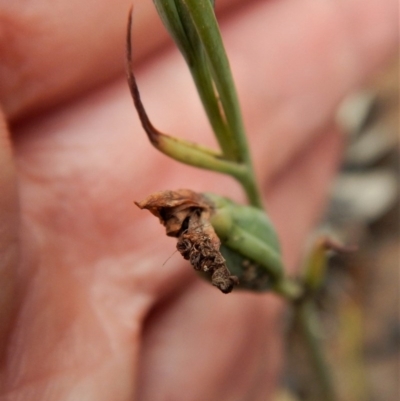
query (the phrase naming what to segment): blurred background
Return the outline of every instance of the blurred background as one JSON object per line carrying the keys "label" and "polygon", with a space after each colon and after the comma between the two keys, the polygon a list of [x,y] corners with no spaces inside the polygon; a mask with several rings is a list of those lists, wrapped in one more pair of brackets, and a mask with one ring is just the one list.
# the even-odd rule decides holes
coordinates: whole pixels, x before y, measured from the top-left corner
{"label": "blurred background", "polygon": [[[337,120],[348,136],[348,145],[341,172],[332,193],[329,209],[321,226],[322,231],[328,231],[346,244],[356,244],[359,250],[349,254],[333,255],[330,261],[327,286],[320,295],[319,306],[325,329],[324,338],[327,344],[330,362],[334,368],[334,375],[339,391],[340,401],[400,401],[400,323],[399,266],[400,262],[399,237],[399,149],[399,61],[398,59],[363,90],[346,99],[339,108]],[[313,372],[308,369],[308,363],[295,330],[289,334],[287,367],[281,390],[276,397],[276,401],[317,400],[322,401],[318,394]]]}

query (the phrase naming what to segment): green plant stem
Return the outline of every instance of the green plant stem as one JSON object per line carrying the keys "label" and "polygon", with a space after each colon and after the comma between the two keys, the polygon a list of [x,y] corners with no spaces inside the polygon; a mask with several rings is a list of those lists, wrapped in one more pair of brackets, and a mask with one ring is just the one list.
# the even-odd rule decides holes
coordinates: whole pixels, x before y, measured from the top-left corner
{"label": "green plant stem", "polygon": [[264,206],[260,192],[256,181],[254,172],[252,166],[247,165],[247,173],[242,176],[243,178],[238,179],[245,191],[249,202],[253,206],[263,210]]}
{"label": "green plant stem", "polygon": [[294,305],[295,311],[295,317],[300,329],[311,358],[321,391],[321,400],[328,401],[337,401],[330,369],[326,360],[320,338],[321,330],[319,319],[316,312],[314,303],[311,299],[307,299]]}

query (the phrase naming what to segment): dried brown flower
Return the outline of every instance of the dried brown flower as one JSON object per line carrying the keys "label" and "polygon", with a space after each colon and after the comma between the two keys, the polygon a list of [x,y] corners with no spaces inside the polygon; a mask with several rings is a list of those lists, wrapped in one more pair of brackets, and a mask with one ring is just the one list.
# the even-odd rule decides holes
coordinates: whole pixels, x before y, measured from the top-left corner
{"label": "dried brown flower", "polygon": [[220,252],[220,241],[209,221],[214,209],[213,205],[207,198],[202,195],[187,189],[183,189],[175,191],[164,191],[158,192],[149,196],[141,202],[134,202],[139,208],[148,210],[160,219],[160,221],[166,228],[167,236],[178,237],[177,249],[186,260],[189,260],[194,269],[204,272],[208,272],[211,276],[211,281],[213,285],[217,287],[224,293],[228,293],[232,291],[234,285],[238,285],[239,281],[237,277],[231,275],[226,265],[225,260]]}

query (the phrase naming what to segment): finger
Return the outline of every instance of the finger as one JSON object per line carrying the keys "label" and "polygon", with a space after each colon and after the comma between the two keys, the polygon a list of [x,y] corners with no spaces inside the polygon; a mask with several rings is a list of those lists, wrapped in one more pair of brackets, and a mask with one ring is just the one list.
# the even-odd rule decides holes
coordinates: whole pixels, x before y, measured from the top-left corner
{"label": "finger", "polygon": [[[59,1],[55,4],[46,0],[34,1],[35,7],[29,6],[30,2],[1,0],[0,5],[0,12],[2,31],[0,38],[0,57],[2,61],[0,72],[0,101],[8,118],[14,120],[53,106],[74,96],[81,94],[97,85],[103,84],[124,71],[124,43],[128,11],[133,0],[124,0],[100,2],[94,7],[92,1]],[[167,40],[167,35],[150,0],[144,1],[134,1],[134,14],[135,60],[141,59],[163,46]],[[220,10],[244,0],[223,0],[217,3]]]}
{"label": "finger", "polygon": [[92,87],[96,83],[103,83],[122,71],[123,63],[123,34],[127,11],[131,2],[130,0],[120,0],[112,2],[100,2],[94,7],[91,1],[62,1],[55,4],[46,0],[31,2],[2,0],[0,4],[0,11],[3,33],[0,40],[0,48],[2,63],[0,79],[1,102],[8,118],[14,119],[25,112],[37,110],[66,99],[81,88],[80,93]]}

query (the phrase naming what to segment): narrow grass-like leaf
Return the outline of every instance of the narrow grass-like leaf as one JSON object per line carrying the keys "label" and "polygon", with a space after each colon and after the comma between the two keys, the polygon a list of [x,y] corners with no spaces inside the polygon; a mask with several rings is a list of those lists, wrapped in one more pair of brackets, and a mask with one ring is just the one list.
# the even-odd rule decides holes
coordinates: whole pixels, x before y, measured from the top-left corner
{"label": "narrow grass-like leaf", "polygon": [[226,160],[222,154],[211,149],[191,142],[169,136],[159,131],[154,127],[149,118],[142,103],[135,77],[132,70],[131,35],[131,13],[130,15],[127,34],[127,65],[128,81],[134,103],[143,127],[150,141],[158,150],[176,160],[186,164],[230,175],[241,181],[246,174],[246,166],[229,160]]}

